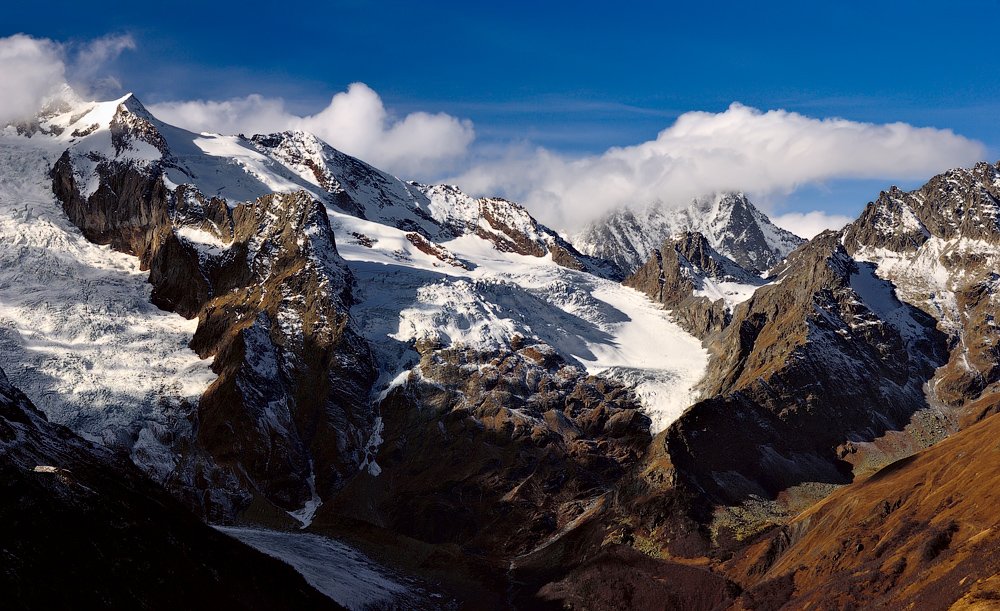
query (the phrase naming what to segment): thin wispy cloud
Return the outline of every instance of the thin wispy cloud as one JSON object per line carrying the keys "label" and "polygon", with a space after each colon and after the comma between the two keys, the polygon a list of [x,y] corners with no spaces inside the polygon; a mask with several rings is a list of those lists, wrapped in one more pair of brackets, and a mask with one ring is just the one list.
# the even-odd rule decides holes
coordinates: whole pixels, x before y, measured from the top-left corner
{"label": "thin wispy cloud", "polygon": [[93,94],[98,95],[104,92],[121,90],[122,85],[118,78],[104,73],[106,66],[118,58],[123,52],[137,49],[136,40],[129,34],[113,34],[85,42],[70,51],[70,62],[67,70],[70,82],[85,95]]}

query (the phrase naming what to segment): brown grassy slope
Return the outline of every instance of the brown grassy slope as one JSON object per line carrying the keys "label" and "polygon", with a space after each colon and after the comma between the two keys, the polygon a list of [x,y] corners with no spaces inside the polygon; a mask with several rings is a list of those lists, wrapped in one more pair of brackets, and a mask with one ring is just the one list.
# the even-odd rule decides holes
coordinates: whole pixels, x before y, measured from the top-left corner
{"label": "brown grassy slope", "polygon": [[727,573],[749,586],[739,602],[746,609],[808,608],[813,609],[888,608],[946,609],[951,608],[1000,608],[1000,458],[1000,416],[993,416],[918,454],[888,466],[867,480],[842,488],[727,565]]}

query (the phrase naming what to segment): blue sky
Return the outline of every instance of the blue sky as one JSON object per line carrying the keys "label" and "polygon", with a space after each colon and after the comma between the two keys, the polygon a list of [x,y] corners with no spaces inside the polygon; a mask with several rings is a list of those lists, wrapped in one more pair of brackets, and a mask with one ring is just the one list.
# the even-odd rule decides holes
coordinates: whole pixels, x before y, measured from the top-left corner
{"label": "blue sky", "polygon": [[[316,113],[353,82],[365,82],[393,113],[443,112],[474,123],[477,147],[501,146],[511,141],[526,142],[572,157],[650,140],[687,110],[722,112],[734,101],[763,110],[784,109],[817,118],[842,117],[855,121],[949,128],[984,145],[990,159],[1000,151],[1000,77],[993,59],[997,1],[939,2],[606,3],[580,2],[441,3],[352,1],[347,2],[131,3],[125,8],[59,0],[38,8],[5,6],[4,34],[20,32],[70,43],[117,33],[129,33],[137,44],[106,68],[148,103],[194,99],[221,100],[254,94],[283,99],[288,110],[302,114]],[[913,175],[834,179],[774,198],[779,211],[816,209],[853,214],[882,187],[896,181],[908,187],[920,182]]]}

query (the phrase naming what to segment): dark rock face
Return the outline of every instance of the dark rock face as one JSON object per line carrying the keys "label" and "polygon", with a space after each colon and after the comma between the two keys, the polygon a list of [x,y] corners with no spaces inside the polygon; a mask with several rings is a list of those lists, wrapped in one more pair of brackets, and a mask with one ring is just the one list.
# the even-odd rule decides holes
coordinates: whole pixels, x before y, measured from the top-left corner
{"label": "dark rock face", "polygon": [[84,441],[65,428],[51,423],[0,373],[0,556],[4,568],[0,573],[5,609],[79,608],[130,609],[204,609],[227,608],[266,609],[335,609],[339,607],[308,586],[292,568],[265,556],[208,527],[156,485],[146,479],[126,460]]}
{"label": "dark rock face", "polygon": [[738,587],[719,576],[704,568],[655,559],[626,546],[613,545],[605,547],[593,558],[575,568],[559,580],[544,585],[528,603],[533,607],[557,609],[574,608],[611,611],[619,609],[642,610],[682,609],[689,610],[726,609],[734,600]]}
{"label": "dark rock face", "polygon": [[674,319],[691,334],[703,339],[710,334],[721,330],[729,324],[731,314],[723,299],[713,301],[707,297],[695,295],[695,291],[704,289],[706,281],[735,282],[751,285],[759,285],[763,283],[761,279],[713,249],[702,234],[694,232],[686,232],[663,242],[662,248],[655,250],[647,262],[625,280],[624,284],[643,292],[672,311]]}
{"label": "dark rock face", "polygon": [[192,346],[203,358],[214,357],[213,370],[220,376],[204,394],[197,415],[197,439],[183,441],[186,466],[171,485],[208,515],[224,520],[259,499],[285,510],[299,509],[313,494],[308,483],[314,472],[317,489],[326,493],[340,486],[358,467],[375,416],[368,395],[375,373],[368,347],[349,324],[351,275],[337,251],[324,206],[302,193],[271,195],[230,209],[220,200],[206,198],[188,185],[168,192],[157,168],[111,160],[99,163],[100,187],[84,201],[76,184],[69,152],[53,168],[54,189],[70,218],[91,240],[137,256],[150,273],[154,304],[200,321]]}
{"label": "dark rock face", "polygon": [[421,345],[422,360],[405,385],[391,391],[381,405],[384,428],[379,433],[383,440],[374,459],[377,477],[363,473],[321,510],[320,521],[325,512],[338,513],[384,526],[396,532],[428,542],[459,544],[464,549],[500,560],[533,550],[596,507],[630,466],[635,464],[649,440],[649,420],[639,410],[634,394],[608,381],[586,375],[561,360],[551,348],[540,343],[516,347],[514,353],[486,354]]}
{"label": "dark rock face", "polygon": [[[840,244],[840,235],[828,231],[793,253],[777,272],[779,282],[759,288],[749,300],[737,306],[724,329],[703,336],[713,355],[702,389],[703,397],[653,443],[663,445],[663,453],[652,453],[649,464],[661,481],[642,477],[631,484],[636,504],[623,511],[648,514],[645,498],[658,495],[680,496],[682,510],[701,524],[714,523],[712,535],[718,544],[731,535],[742,538],[798,502],[796,487],[805,486],[803,496],[851,482],[855,468],[868,469],[894,456],[868,447],[887,432],[905,429],[915,412],[929,405],[922,388],[947,357],[944,336],[936,330],[933,318],[895,298],[890,284],[874,276],[872,265],[854,262]],[[670,276],[667,269],[684,269],[672,261],[670,268],[662,258],[664,295],[684,295],[690,287]],[[718,509],[742,507],[727,517]]]}

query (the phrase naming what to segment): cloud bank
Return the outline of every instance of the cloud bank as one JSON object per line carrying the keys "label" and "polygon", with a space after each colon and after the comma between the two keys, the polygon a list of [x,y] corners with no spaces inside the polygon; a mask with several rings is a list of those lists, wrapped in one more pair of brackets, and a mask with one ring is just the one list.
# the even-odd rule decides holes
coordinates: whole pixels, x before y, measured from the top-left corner
{"label": "cloud bank", "polygon": [[0,39],[0,81],[4,87],[4,93],[0,97],[0,125],[32,116],[40,107],[45,97],[52,94],[58,86],[66,80],[61,47],[52,41],[33,38],[20,34]]}
{"label": "cloud bank", "polygon": [[46,98],[68,83],[73,85],[81,94],[88,95],[96,86],[105,89],[117,83],[113,78],[101,75],[107,65],[125,50],[135,48],[135,43],[130,35],[112,35],[74,45],[69,45],[46,39],[40,39],[21,34],[16,35],[0,38],[0,81],[3,85],[3,93],[0,97],[0,125],[31,117],[39,110]]}
{"label": "cloud bank", "polygon": [[287,111],[283,100],[266,98],[256,95],[222,101],[194,101],[168,102],[149,106],[152,113],[164,121],[195,131],[254,134],[296,129],[312,132],[338,149],[402,176],[428,176],[454,169],[456,161],[466,154],[475,137],[472,123],[443,113],[414,112],[398,119],[390,115],[378,94],[364,83],[353,83],[346,92],[335,94],[328,106],[313,115],[297,116]]}
{"label": "cloud bank", "polygon": [[[742,190],[758,196],[787,194],[804,185],[840,179],[888,178],[899,180],[925,178],[953,166],[970,164],[984,157],[985,146],[945,129],[921,128],[902,123],[874,124],[838,119],[818,119],[783,110],[762,111],[736,103],[721,113],[687,112],[651,141],[633,146],[612,148],[602,154],[580,158],[568,158],[543,149],[515,151],[497,159],[486,160],[451,179],[475,192],[500,192],[526,203],[546,222],[566,229],[618,206],[654,202],[681,203],[699,195],[717,191]],[[800,231],[806,231],[806,222],[819,223],[819,216],[798,219]]]}

